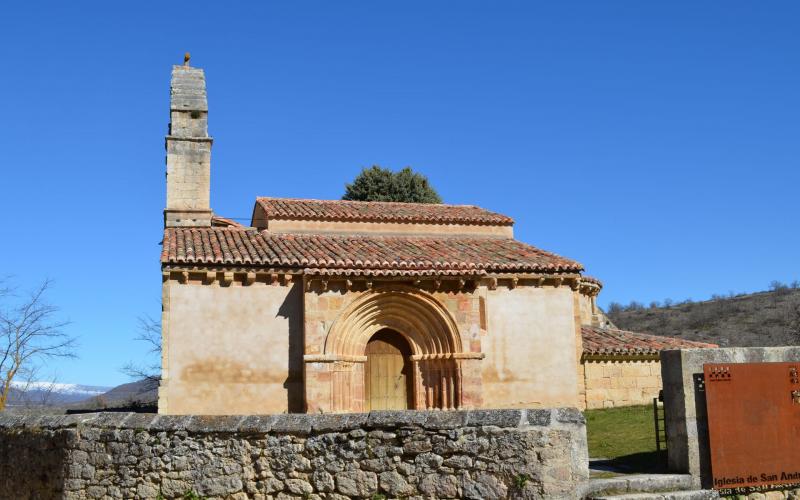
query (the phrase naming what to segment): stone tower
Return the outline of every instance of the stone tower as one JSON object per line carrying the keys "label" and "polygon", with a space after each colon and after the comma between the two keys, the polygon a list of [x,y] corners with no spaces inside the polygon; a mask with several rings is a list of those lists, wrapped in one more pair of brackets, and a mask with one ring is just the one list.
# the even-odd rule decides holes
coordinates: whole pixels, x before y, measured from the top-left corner
{"label": "stone tower", "polygon": [[213,139],[208,136],[207,122],[208,111],[204,73],[202,69],[185,66],[175,65],[172,69],[169,132],[166,138],[167,164],[167,185],[166,208],[164,212],[164,222],[166,227],[181,226],[210,226],[212,215],[210,207],[210,159]]}

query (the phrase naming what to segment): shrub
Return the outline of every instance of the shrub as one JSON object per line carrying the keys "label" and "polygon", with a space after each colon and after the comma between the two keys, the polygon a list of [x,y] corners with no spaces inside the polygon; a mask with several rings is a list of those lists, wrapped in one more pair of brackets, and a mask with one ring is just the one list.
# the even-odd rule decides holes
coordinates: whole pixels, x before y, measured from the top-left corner
{"label": "shrub", "polygon": [[407,166],[397,173],[377,166],[362,170],[352,184],[347,184],[345,193],[342,197],[343,200],[360,201],[385,201],[419,203],[441,203],[442,199],[424,175],[415,172]]}

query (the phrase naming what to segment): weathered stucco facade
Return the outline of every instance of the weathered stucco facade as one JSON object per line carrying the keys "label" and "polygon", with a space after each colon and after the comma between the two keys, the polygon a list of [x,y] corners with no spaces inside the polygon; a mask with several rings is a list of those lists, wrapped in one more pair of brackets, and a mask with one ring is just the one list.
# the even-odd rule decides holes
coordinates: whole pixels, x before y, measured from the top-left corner
{"label": "weathered stucco facade", "polygon": [[346,280],[325,282],[292,273],[189,271],[164,271],[163,288],[163,376],[159,396],[159,411],[172,414],[257,414],[261,413],[365,411],[364,377],[365,345],[373,334],[388,327],[402,334],[413,347],[411,359],[414,375],[412,408],[509,408],[578,406],[577,343],[573,296],[576,292],[569,286],[530,279],[480,282],[468,287],[457,280],[442,280],[438,285],[432,280],[416,283],[400,280],[370,282]]}
{"label": "weathered stucco facade", "polygon": [[246,414],[295,412],[303,410],[302,357],[302,283],[271,284],[264,280],[245,285],[243,281],[210,281],[207,273],[193,274],[185,283],[165,277],[163,284],[163,317],[162,382],[159,397],[159,411],[177,414]]}
{"label": "weathered stucco facade", "polygon": [[574,370],[575,362],[576,342],[573,303],[573,291],[569,286],[551,287],[523,287],[512,288],[505,287],[487,291],[486,301],[488,321],[484,344],[487,357],[482,367],[482,375],[484,382],[484,403],[489,407],[545,407],[560,403],[573,406],[577,404],[577,378]]}

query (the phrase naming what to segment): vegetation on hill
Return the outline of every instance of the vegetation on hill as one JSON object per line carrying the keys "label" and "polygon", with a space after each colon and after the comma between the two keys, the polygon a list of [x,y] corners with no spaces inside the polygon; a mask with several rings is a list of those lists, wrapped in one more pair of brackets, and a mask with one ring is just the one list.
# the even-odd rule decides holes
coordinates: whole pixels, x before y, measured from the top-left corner
{"label": "vegetation on hill", "polygon": [[685,301],[676,304],[668,300],[663,303],[653,303],[648,306],[635,302],[625,306],[613,302],[608,308],[607,315],[618,328],[717,344],[722,347],[745,346],[775,346],[800,344],[800,282],[785,284],[774,280],[769,291],[747,294],[721,296],[716,295],[710,300],[699,302]]}
{"label": "vegetation on hill", "polygon": [[342,198],[343,200],[360,201],[385,201],[419,203],[441,203],[442,199],[424,175],[414,172],[409,166],[397,172],[377,166],[363,169],[352,184],[346,184],[346,191]]}
{"label": "vegetation on hill", "polygon": [[68,405],[67,408],[73,410],[79,409],[84,410],[105,410],[111,408],[118,408],[123,407],[133,409],[137,407],[156,407],[158,396],[158,384],[151,379],[144,379],[138,381],[120,385],[113,388],[101,395]]}

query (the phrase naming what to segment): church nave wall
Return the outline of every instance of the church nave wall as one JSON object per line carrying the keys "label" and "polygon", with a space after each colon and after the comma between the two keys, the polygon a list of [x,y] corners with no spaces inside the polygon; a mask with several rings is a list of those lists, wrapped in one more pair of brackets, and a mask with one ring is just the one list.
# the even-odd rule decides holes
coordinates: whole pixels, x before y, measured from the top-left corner
{"label": "church nave wall", "polygon": [[285,286],[260,283],[249,286],[226,286],[218,284],[184,284],[174,281],[165,281],[165,309],[163,317],[164,341],[164,375],[159,396],[159,411],[171,414],[247,414],[303,411],[302,355],[302,284],[296,283]]}
{"label": "church nave wall", "polygon": [[567,286],[554,287],[520,287],[512,289],[501,287],[486,292],[488,322],[485,335],[481,342],[486,358],[482,361],[483,403],[486,407],[508,408],[560,406],[577,406],[578,386],[573,291]]}

